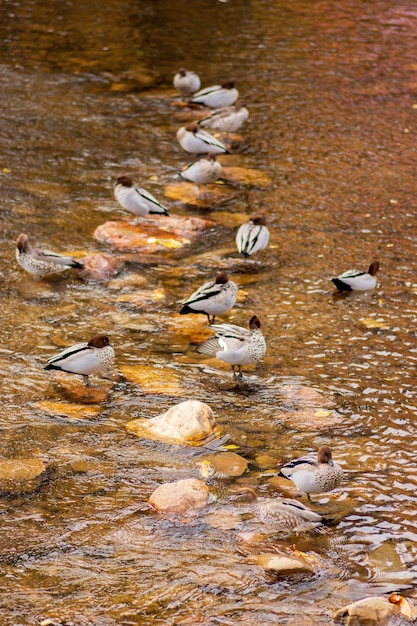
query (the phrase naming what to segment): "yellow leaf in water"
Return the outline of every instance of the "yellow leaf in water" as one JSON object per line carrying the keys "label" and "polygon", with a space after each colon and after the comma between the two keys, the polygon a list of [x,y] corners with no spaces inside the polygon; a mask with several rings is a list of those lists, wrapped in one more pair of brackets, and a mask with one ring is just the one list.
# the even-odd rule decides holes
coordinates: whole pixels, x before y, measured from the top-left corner
{"label": "yellow leaf in water", "polygon": [[382,320],[378,320],[373,318],[361,318],[359,321],[363,323],[365,327],[370,329],[375,328],[387,329],[389,328],[387,324]]}
{"label": "yellow leaf in water", "polygon": [[331,415],[332,413],[332,411],[323,409],[319,409],[315,411],[315,416],[321,418],[327,417]]}
{"label": "yellow leaf in water", "polygon": [[9,173],[12,171],[8,168],[4,168],[2,169],[3,173]]}
{"label": "yellow leaf in water", "polygon": [[162,300],[165,298],[165,294],[163,289],[157,289],[152,292],[152,295],[155,300]]}
{"label": "yellow leaf in water", "polygon": [[238,449],[240,447],[234,444],[227,444],[229,445],[225,445],[222,447],[228,450]]}

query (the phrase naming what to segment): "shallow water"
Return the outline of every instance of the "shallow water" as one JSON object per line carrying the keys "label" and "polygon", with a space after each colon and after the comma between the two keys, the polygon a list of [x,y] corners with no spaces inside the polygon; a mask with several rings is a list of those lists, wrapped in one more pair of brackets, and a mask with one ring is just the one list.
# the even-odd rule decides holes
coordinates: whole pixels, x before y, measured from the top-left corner
{"label": "shallow water", "polygon": [[[4,2],[0,9],[0,59],[2,148],[1,179],[2,340],[0,366],[3,380],[2,453],[5,458],[42,458],[49,467],[44,481],[34,491],[2,496],[0,620],[2,624],[36,624],[49,616],[77,624],[331,624],[333,610],[363,596],[397,589],[412,596],[416,573],[415,371],[417,314],[415,180],[417,94],[415,48],[417,13],[411,3],[372,2],[196,1],[192,6],[175,0],[151,2]],[[252,486],[261,497],[278,493],[268,472],[280,458],[286,460],[328,444],[348,475],[339,490],[316,498],[318,510],[330,511],[338,519],[325,533],[266,539],[260,547],[247,540],[246,531],[263,526],[245,518],[243,507],[212,503],[206,513],[239,514],[239,522],[232,530],[215,526],[205,514],[186,525],[161,519],[146,507],[147,498],[160,483],[196,476],[196,451],[136,439],[124,430],[128,420],[156,415],[179,401],[196,397],[212,406],[218,422],[249,463],[249,472],[236,482]],[[13,258],[17,234],[26,231],[37,244],[56,250],[117,252],[93,239],[94,228],[110,219],[128,218],[112,199],[114,179],[125,170],[177,214],[205,216],[216,223],[208,235],[186,249],[144,258],[130,257],[118,279],[144,276],[147,290],[162,289],[165,297],[144,308],[121,301],[136,290],[113,281],[66,276],[39,282],[24,274]],[[269,173],[270,186],[228,185],[229,199],[213,212],[164,198],[164,189],[191,160],[175,142],[175,132],[182,123],[171,80],[182,64],[199,72],[204,86],[233,78],[250,110],[250,121],[242,130],[243,141],[226,162]],[[268,348],[266,360],[249,373],[251,391],[234,390],[229,371],[206,365],[190,343],[206,321],[176,316],[180,300],[222,268],[230,271],[243,292],[227,319],[243,326],[254,312],[260,317]],[[76,419],[45,412],[41,401],[64,401],[44,365],[48,357],[64,345],[88,339],[97,329],[110,334],[119,368],[142,363],[160,371],[170,393],[153,392],[120,378],[95,416]],[[282,578],[265,572],[248,555],[293,544],[316,558],[316,573]],[[268,216],[272,246],[248,264],[238,261],[233,242],[235,226],[262,209]],[[338,421],[312,425],[287,416],[294,411],[293,390],[310,386],[335,403]],[[382,262],[376,292],[336,296],[329,278],[351,267],[365,268],[376,255]],[[270,468],[261,463],[262,454],[274,460]]]}

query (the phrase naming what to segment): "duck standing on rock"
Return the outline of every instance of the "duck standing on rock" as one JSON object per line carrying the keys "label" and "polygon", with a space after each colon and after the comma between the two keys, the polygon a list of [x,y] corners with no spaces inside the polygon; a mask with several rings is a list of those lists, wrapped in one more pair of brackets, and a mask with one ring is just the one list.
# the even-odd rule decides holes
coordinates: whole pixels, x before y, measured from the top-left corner
{"label": "duck standing on rock", "polygon": [[[260,329],[261,325],[258,318],[255,314],[249,321],[249,330],[245,328],[232,324],[213,324],[210,326],[216,333],[215,337],[210,338],[198,346],[197,351],[204,354],[215,357],[231,365],[233,373],[233,377],[241,381],[243,377],[241,366],[251,364],[261,361],[264,357],[266,352],[266,342]],[[239,373],[237,376],[235,367]]]}
{"label": "duck standing on rock", "polygon": [[318,451],[316,460],[308,456],[300,457],[287,463],[281,467],[278,475],[282,476],[290,480],[297,486],[299,490],[307,494],[308,501],[311,493],[322,493],[331,491],[339,485],[344,477],[344,473],[341,467],[333,461],[331,449],[327,446],[321,446]]}
{"label": "duck standing on rock", "polygon": [[213,153],[215,154],[228,153],[227,147],[207,132],[200,129],[197,124],[193,123],[181,128],[177,131],[176,137],[182,148],[187,152],[194,154],[200,154]]}
{"label": "duck standing on rock", "polygon": [[201,83],[199,76],[195,72],[187,70],[181,67],[175,75],[173,80],[173,84],[175,88],[181,95],[183,100],[189,99],[192,95],[200,89]]}
{"label": "duck standing on rock", "polygon": [[115,354],[108,337],[103,334],[96,334],[87,342],[76,344],[65,349],[60,353],[49,358],[47,364],[44,369],[48,370],[52,369],[82,375],[86,386],[90,386],[88,376],[100,370],[108,368],[112,364]]}
{"label": "duck standing on rock", "polygon": [[140,218],[151,214],[168,215],[168,210],[151,194],[142,188],[134,186],[131,176],[125,174],[118,177],[116,183],[114,190],[114,195],[116,199],[122,207]]}
{"label": "duck standing on rock", "polygon": [[28,235],[21,233],[17,239],[16,244],[16,259],[20,266],[29,273],[38,277],[43,277],[52,274],[61,272],[71,268],[80,269],[84,268],[83,264],[72,257],[59,254],[48,250],[40,249],[30,246]]}
{"label": "duck standing on rock", "polygon": [[222,168],[221,164],[216,159],[216,155],[210,151],[206,158],[202,158],[194,161],[183,170],[180,174],[185,179],[195,183],[198,187],[207,185],[207,184],[215,181],[220,177]]}
{"label": "duck standing on rock", "polygon": [[373,289],[376,287],[377,282],[376,275],[379,269],[379,261],[376,260],[371,263],[367,272],[364,271],[350,270],[332,279],[339,292],[348,291],[363,291]]}
{"label": "duck standing on rock", "polygon": [[205,88],[195,93],[191,101],[194,104],[200,104],[215,109],[229,106],[234,104],[238,99],[239,95],[238,91],[235,87],[233,82],[229,81],[220,85],[216,85]]}
{"label": "duck standing on rock", "polygon": [[256,216],[247,223],[241,225],[237,231],[235,240],[238,251],[241,254],[246,258],[258,251],[263,249],[268,245],[270,234],[263,216]]}
{"label": "duck standing on rock", "polygon": [[227,313],[233,306],[236,300],[238,288],[234,282],[230,280],[226,272],[222,272],[217,275],[215,281],[205,282],[199,289],[193,293],[183,305],[180,314],[199,313],[207,315],[209,323],[213,322],[216,316]]}

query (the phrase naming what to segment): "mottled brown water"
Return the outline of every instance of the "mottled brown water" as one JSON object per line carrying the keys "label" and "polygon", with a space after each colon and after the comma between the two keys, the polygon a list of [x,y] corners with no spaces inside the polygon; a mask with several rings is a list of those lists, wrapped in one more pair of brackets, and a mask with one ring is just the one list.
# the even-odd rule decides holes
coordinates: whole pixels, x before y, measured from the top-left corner
{"label": "mottled brown water", "polygon": [[[417,406],[415,383],[417,312],[415,183],[417,92],[417,12],[412,2],[229,0],[168,1],[28,2],[5,1],[0,7],[1,224],[2,304],[0,363],[3,382],[2,455],[6,458],[41,458],[49,465],[47,480],[30,494],[2,497],[0,623],[33,625],[50,616],[78,625],[149,624],[332,624],[332,611],[353,599],[396,589],[410,594],[417,575],[415,424]],[[230,199],[218,210],[206,214],[217,223],[210,235],[185,251],[157,255],[153,263],[128,263],[121,276],[145,275],[149,290],[164,289],[166,298],[143,310],[120,303],[117,283],[71,277],[39,283],[26,276],[14,260],[14,241],[22,230],[50,249],[115,252],[94,240],[95,226],[123,214],[111,196],[115,177],[126,170],[162,201],[164,187],[190,159],[174,141],[179,122],[171,77],[182,64],[198,72],[205,86],[233,78],[252,114],[234,163],[269,173],[272,183],[266,188],[230,185]],[[145,507],[150,493],[163,482],[195,476],[195,457],[189,450],[139,440],[125,433],[127,420],[154,416],[181,399],[204,399],[214,410],[218,422],[250,463],[250,473],[240,481],[270,498],[277,492],[258,461],[262,455],[288,459],[327,443],[347,472],[347,479],[336,492],[317,499],[340,520],[324,534],[269,541],[270,545],[293,545],[313,555],[319,565],[313,576],[273,577],[246,559],[251,550],[242,537],[247,521],[230,530],[211,526],[203,516],[187,526],[162,520]],[[232,276],[245,292],[228,319],[243,326],[254,311],[260,316],[268,346],[267,359],[251,374],[252,392],[230,390],[229,373],[200,367],[201,359],[190,345],[189,320],[175,317],[179,301],[221,267],[235,271]],[[47,398],[62,401],[43,365],[59,344],[84,340],[97,330],[108,332],[115,347],[118,367],[146,363],[178,377],[176,394],[147,394],[136,384],[118,381],[96,417],[73,419],[46,413],[39,403]],[[233,255],[234,224],[260,210],[268,213],[272,245],[255,272],[247,273]],[[344,423],[311,426],[282,417],[293,409],[287,395],[293,387],[310,386],[334,401]],[[329,278],[353,266],[363,268],[377,255],[382,267],[376,292],[336,298]],[[175,214],[190,215],[197,212],[179,202],[164,201]],[[212,503],[210,510],[222,510],[222,503]]]}

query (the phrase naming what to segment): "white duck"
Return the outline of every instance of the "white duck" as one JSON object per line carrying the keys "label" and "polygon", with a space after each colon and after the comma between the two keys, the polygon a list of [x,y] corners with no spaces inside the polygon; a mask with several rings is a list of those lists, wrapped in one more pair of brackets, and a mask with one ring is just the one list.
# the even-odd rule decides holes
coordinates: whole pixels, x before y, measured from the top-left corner
{"label": "white duck", "polygon": [[[266,351],[266,342],[260,329],[261,325],[257,316],[252,316],[249,322],[249,330],[245,328],[232,324],[213,324],[210,326],[216,333],[215,337],[210,338],[198,346],[197,351],[204,354],[215,357],[231,365],[234,378],[243,379],[241,366],[261,361],[265,355]],[[235,369],[237,367],[239,373],[237,377]]]}
{"label": "white duck", "polygon": [[228,312],[233,306],[237,296],[238,288],[236,284],[230,280],[226,272],[222,272],[217,275],[215,281],[206,282],[185,301],[179,314],[199,313],[207,315],[209,323],[214,321],[216,315],[221,315]]}
{"label": "white duck", "polygon": [[343,468],[332,460],[332,452],[328,446],[321,446],[318,451],[317,456],[317,460],[307,456],[300,457],[287,463],[280,468],[279,474],[290,480],[302,491],[306,493],[310,501],[310,493],[322,493],[330,491],[334,489],[340,484],[344,476]]}
{"label": "white duck", "polygon": [[247,257],[265,248],[268,244],[270,236],[264,216],[256,216],[247,223],[241,225],[237,231],[235,240],[238,251],[240,253],[245,257]]}
{"label": "white duck", "polygon": [[352,291],[356,290],[361,291],[369,290],[375,288],[377,283],[376,275],[379,269],[379,262],[375,260],[371,263],[367,272],[364,271],[350,270],[340,275],[336,278],[333,278],[332,281],[340,292],[345,291]]}
{"label": "white duck", "polygon": [[206,158],[202,158],[194,161],[185,168],[180,174],[184,178],[198,185],[198,186],[207,184],[215,181],[220,177],[222,168],[221,164],[216,159],[216,155],[210,151]]}
{"label": "white duck", "polygon": [[181,95],[184,100],[191,97],[193,93],[197,92],[200,89],[201,83],[199,76],[195,72],[180,68],[175,75],[173,80],[173,84],[175,88]]}
{"label": "white duck", "polygon": [[114,191],[114,195],[116,199],[122,207],[139,217],[145,216],[152,214],[168,215],[168,210],[151,194],[144,189],[139,187],[135,187],[131,177],[127,175],[120,175],[117,179]]}
{"label": "white duck", "polygon": [[216,85],[205,88],[195,93],[191,101],[193,103],[201,104],[208,107],[216,109],[233,105],[237,100],[239,96],[238,90],[235,87],[233,82],[228,81],[220,85]]}
{"label": "white duck", "polygon": [[191,124],[180,128],[177,132],[176,137],[182,148],[189,153],[198,154],[213,153],[217,154],[224,153],[228,153],[227,147],[221,142],[205,131],[201,130],[196,124]]}
{"label": "white duck", "polygon": [[114,360],[114,351],[107,336],[103,334],[97,334],[91,338],[89,342],[79,343],[69,347],[58,354],[49,358],[47,364],[44,369],[48,370],[52,369],[82,375],[84,379],[85,384],[89,386],[88,376],[102,369],[108,368]]}

